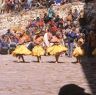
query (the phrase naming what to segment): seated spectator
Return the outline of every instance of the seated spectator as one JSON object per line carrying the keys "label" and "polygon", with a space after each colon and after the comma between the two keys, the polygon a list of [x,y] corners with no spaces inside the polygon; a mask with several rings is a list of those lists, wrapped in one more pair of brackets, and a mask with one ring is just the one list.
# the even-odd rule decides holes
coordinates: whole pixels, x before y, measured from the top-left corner
{"label": "seated spectator", "polygon": [[6,0],[6,9],[8,13],[14,10],[15,6],[14,4],[14,0]]}
{"label": "seated spectator", "polygon": [[54,21],[57,22],[61,19],[60,18],[58,14],[57,16],[56,16]]}
{"label": "seated spectator", "polygon": [[7,54],[8,52],[9,46],[7,41],[9,40],[7,38],[4,34],[1,38],[0,45],[1,50],[0,48],[1,51],[0,52],[2,54]]}

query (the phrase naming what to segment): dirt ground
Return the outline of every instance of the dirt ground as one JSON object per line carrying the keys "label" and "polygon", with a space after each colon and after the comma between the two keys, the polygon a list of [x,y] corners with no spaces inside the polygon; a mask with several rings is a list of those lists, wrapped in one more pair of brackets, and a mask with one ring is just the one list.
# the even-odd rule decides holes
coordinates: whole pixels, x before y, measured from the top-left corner
{"label": "dirt ground", "polygon": [[60,57],[60,59],[61,63],[53,63],[52,61],[56,60],[53,58],[55,57],[42,57],[42,63],[38,63],[34,61],[36,61],[36,58],[35,57],[27,56],[25,57],[26,61],[29,61],[26,63],[16,63],[15,61],[16,59],[9,55],[0,55],[0,95],[58,95],[59,89],[63,86],[67,84],[75,84],[85,89],[85,92],[91,93],[91,89],[89,86],[88,80],[87,79],[85,75],[82,67],[81,64],[74,64],[71,62],[75,61],[75,58],[69,58],[65,56]]}

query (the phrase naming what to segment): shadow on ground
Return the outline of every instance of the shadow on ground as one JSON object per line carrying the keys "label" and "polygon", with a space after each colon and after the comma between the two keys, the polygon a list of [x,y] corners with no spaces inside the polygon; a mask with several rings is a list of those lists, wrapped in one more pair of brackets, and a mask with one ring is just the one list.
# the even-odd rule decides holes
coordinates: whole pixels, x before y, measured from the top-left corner
{"label": "shadow on ground", "polygon": [[83,62],[82,60],[81,64],[83,71],[87,80],[89,84],[89,86],[92,92],[92,95],[96,95],[96,65],[95,61],[93,62],[89,60],[88,61],[90,62]]}
{"label": "shadow on ground", "polygon": [[[92,92],[92,95],[96,95],[96,58],[91,58],[91,61],[90,58],[85,59],[87,60],[87,64],[86,61],[85,63],[83,58],[81,61],[81,65],[86,78],[89,84],[89,86]],[[96,18],[96,0],[85,0],[84,12],[84,16],[83,21],[84,21],[83,26],[81,22],[81,27],[84,26],[82,27],[87,29],[86,27],[87,25],[89,32],[90,30],[94,31],[94,29],[96,34],[96,21],[94,24],[92,23],[94,18],[95,20]],[[89,44],[89,46],[91,50],[91,46]],[[92,24],[94,26],[91,27]],[[92,60],[95,59],[95,61]],[[87,35],[86,38],[88,37]],[[91,51],[86,51],[89,52]],[[86,11],[87,10],[89,11]]]}

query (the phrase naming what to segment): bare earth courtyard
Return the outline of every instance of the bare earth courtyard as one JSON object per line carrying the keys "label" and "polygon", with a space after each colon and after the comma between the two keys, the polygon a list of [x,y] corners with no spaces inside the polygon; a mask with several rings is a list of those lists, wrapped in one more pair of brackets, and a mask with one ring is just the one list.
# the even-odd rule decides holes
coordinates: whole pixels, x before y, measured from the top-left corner
{"label": "bare earth courtyard", "polygon": [[[26,63],[18,63],[14,62],[16,59],[10,55],[0,55],[0,95],[58,95],[59,89],[63,86],[67,84],[75,84],[85,89],[85,92],[91,93],[92,95],[92,91],[89,85],[95,85],[92,83],[93,84],[89,84],[88,79],[87,79],[82,66],[81,64],[73,64],[72,62],[76,60],[73,58],[61,57],[60,58],[61,63],[59,64],[60,63],[56,64],[48,61],[54,61],[54,57],[49,56],[47,57],[42,57],[42,63],[37,63],[33,61],[36,61],[36,58],[34,57],[29,56],[25,56],[26,61],[29,61]],[[96,80],[95,78],[94,80]],[[96,95],[95,93],[94,95]]]}

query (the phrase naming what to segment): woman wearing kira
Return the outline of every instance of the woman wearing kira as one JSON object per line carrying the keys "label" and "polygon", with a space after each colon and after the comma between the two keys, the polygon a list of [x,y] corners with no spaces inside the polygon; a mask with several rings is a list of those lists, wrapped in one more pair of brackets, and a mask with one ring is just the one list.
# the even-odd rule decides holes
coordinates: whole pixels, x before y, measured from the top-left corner
{"label": "woman wearing kira", "polygon": [[49,47],[48,47],[47,51],[49,55],[54,55],[56,60],[56,63],[60,62],[57,60],[59,60],[59,56],[63,53],[67,51],[67,48],[65,46],[61,45],[62,36],[60,32],[56,32],[55,36],[54,34],[51,40],[50,39],[50,43],[53,43],[53,45]]}
{"label": "woman wearing kira", "polygon": [[84,51],[83,47],[84,41],[83,37],[80,37],[77,42],[77,45],[73,52],[73,56],[76,57],[76,63],[80,63],[80,60],[83,55],[84,55]]}
{"label": "woman wearing kira", "polygon": [[45,50],[43,48],[43,37],[41,32],[39,31],[38,30],[35,34],[34,39],[33,37],[34,44],[34,48],[32,50],[32,55],[37,57],[37,62],[40,62],[41,64],[41,55],[42,57],[45,53]]}
{"label": "woman wearing kira", "polygon": [[29,39],[28,35],[24,33],[25,34],[20,34],[20,38],[18,44],[16,48],[12,53],[12,55],[18,58],[18,62],[25,62],[24,57],[24,55],[30,55],[31,53],[31,51],[27,48],[26,44],[29,40]]}

